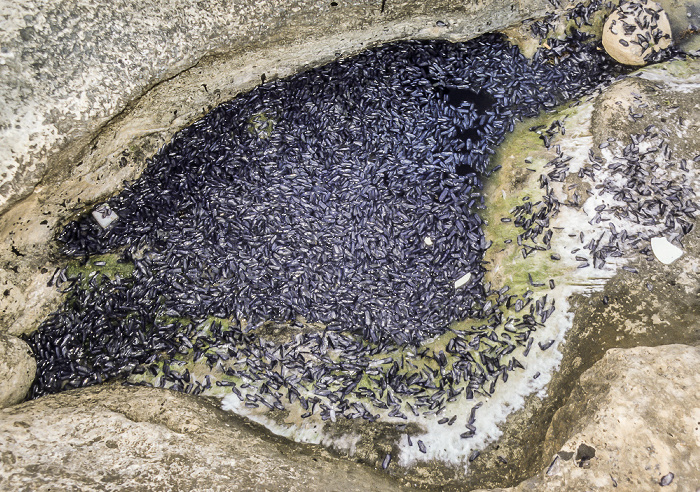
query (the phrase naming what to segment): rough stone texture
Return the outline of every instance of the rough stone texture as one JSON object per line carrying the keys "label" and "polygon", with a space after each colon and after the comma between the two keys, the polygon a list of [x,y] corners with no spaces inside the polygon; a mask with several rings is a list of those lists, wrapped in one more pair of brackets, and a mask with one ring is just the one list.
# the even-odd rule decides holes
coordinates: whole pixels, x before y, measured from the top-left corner
{"label": "rough stone texture", "polygon": [[[404,37],[429,37],[472,36],[489,29],[501,27],[541,11],[546,1],[524,2],[497,0],[478,2],[447,2],[355,0],[339,2],[302,0],[284,3],[246,0],[193,3],[185,0],[126,2],[120,3],[106,2],[36,0],[32,2],[11,2],[3,7],[4,26],[0,38],[3,48],[0,58],[0,86],[4,87],[1,135],[5,143],[0,150],[0,162],[4,163],[0,181],[0,207],[25,194],[39,181],[55,152],[77,142],[86,145],[97,130],[149,89],[196,65],[206,56],[237,56],[263,46],[294,44],[306,45],[303,63],[315,64],[325,50],[334,50],[343,53],[361,48],[363,43],[373,43]],[[251,73],[228,72],[228,86],[244,83]],[[345,43],[318,43],[320,38],[346,34]],[[286,69],[295,69],[299,60],[285,60],[288,54],[276,60]],[[251,71],[256,79],[268,68],[264,62]],[[78,149],[64,152],[64,162],[70,162]],[[134,131],[153,132],[162,127],[142,127]],[[434,25],[438,19],[446,23],[444,28]],[[204,92],[218,88],[199,86]]]}
{"label": "rough stone texture", "polygon": [[[238,15],[239,4],[221,3],[220,16],[210,13],[220,7],[205,6],[204,10],[187,13],[194,17],[172,23],[172,31],[158,33],[164,50],[177,39],[184,43],[195,37],[217,50],[217,55],[208,58],[188,43],[188,50],[181,50],[183,61],[162,62],[177,65],[169,71],[163,68],[160,57],[140,58],[130,69],[111,67],[109,58],[99,54],[101,47],[115,42],[111,37],[144,37],[140,43],[115,40],[132,58],[140,55],[131,51],[148,42],[149,31],[143,25],[159,22],[155,13],[135,18],[140,30],[101,34],[104,29],[90,28],[88,10],[107,9],[106,5],[76,8],[76,16],[81,20],[69,28],[69,13],[58,24],[52,20],[58,36],[69,41],[82,31],[101,36],[98,41],[87,39],[66,49],[66,57],[87,53],[95,68],[94,77],[105,77],[107,97],[97,80],[93,85],[83,82],[91,66],[67,63],[57,66],[58,82],[31,64],[42,56],[39,47],[16,56],[23,48],[20,31],[29,20],[23,19],[21,10],[47,11],[49,2],[0,7],[1,16],[18,10],[19,14],[10,17],[19,23],[0,33],[0,45],[10,47],[0,54],[0,95],[12,104],[0,106],[0,153],[17,144],[12,134],[18,121],[31,115],[26,108],[35,108],[44,100],[47,116],[40,124],[31,143],[36,154],[29,165],[36,165],[36,171],[28,171],[26,188],[33,192],[12,206],[9,201],[0,217],[0,332],[27,333],[57,304],[56,288],[47,286],[57,264],[50,241],[66,218],[114,192],[122,181],[139,175],[146,158],[172,136],[172,134],[206,112],[208,108],[258,84],[262,72],[270,79],[326,62],[339,54],[349,54],[382,41],[407,37],[443,37],[461,39],[529,15],[542,5],[524,1],[509,14],[513,2],[485,3],[483,6],[456,2],[432,2],[429,9],[421,2],[387,2],[383,15],[380,11],[380,2],[345,2],[335,11],[324,2],[300,2],[299,5],[317,5],[314,21],[296,22],[304,15],[278,6],[259,7],[277,11],[258,14],[276,27],[271,30],[261,27],[261,23],[235,27],[240,36],[232,34],[219,44],[209,30],[208,39],[198,35],[196,25],[212,23],[226,30],[226,15]],[[396,487],[365,468],[331,459],[322,450],[264,437],[261,431],[222,414],[202,400],[191,401],[179,394],[154,397],[147,390],[122,388],[85,390],[31,402],[0,412],[0,489],[71,488],[116,489],[121,480],[137,480],[138,472],[148,477],[141,488],[190,489],[187,460],[191,460],[201,469],[234,456],[243,473],[230,478],[231,470],[213,468],[209,489],[221,478],[223,491],[233,488],[271,490],[286,482],[272,482],[284,476],[275,472],[293,470],[289,477],[315,477],[320,483],[331,483],[331,469],[359,477],[358,482],[340,483],[347,490],[352,490],[352,483]],[[608,347],[644,343],[655,344],[682,339],[684,344],[698,338],[697,308],[698,241],[687,245],[692,252],[671,266],[654,272],[654,294],[647,293],[643,285],[620,280],[620,295],[609,294],[612,301],[604,311],[578,310],[588,346],[597,346],[601,353]],[[546,443],[548,456],[560,450],[576,451],[581,440],[597,450],[587,470],[560,459],[559,470],[523,483],[517,490],[595,490],[600,479],[600,487],[610,489],[613,481],[597,467],[602,457],[612,458],[609,450],[625,450],[612,433],[603,443],[589,438],[590,413],[579,426],[565,423],[575,417],[564,409],[556,419]],[[686,121],[684,131],[697,137],[697,91],[670,98],[668,91],[656,97],[669,101],[655,106],[661,112],[681,102],[681,109],[674,113]],[[641,485],[621,481],[628,475],[614,475],[620,489],[656,490],[663,470],[631,468]],[[624,100],[620,112],[593,125],[624,136],[635,130],[628,121],[629,105]],[[599,353],[581,352],[563,375],[576,374],[592,360],[599,358]],[[674,152],[697,150],[697,140],[688,136],[674,140]],[[688,475],[681,466],[668,490],[696,490],[685,486]],[[133,463],[134,476],[113,476],[114,463]],[[8,437],[35,432],[27,448],[8,443]],[[103,464],[102,482],[91,482],[84,467],[100,469],[91,463]],[[686,71],[692,75],[677,84],[679,91],[697,83],[697,66]],[[114,431],[113,439],[90,442],[111,426],[124,432]],[[681,403],[696,394],[697,380],[679,396]],[[616,373],[612,387],[619,393],[624,381],[637,382]],[[51,45],[53,35],[36,28],[47,38],[42,43],[33,38],[25,44]],[[695,448],[688,446],[685,457],[694,456],[697,469],[697,426],[694,428]],[[633,451],[647,463],[654,459],[644,447]],[[157,482],[171,479],[159,468],[170,468],[181,482]],[[640,407],[640,422],[655,412],[654,408]],[[50,9],[68,11],[67,2],[50,4]],[[99,110],[84,102],[92,98],[103,103]],[[255,469],[252,464],[260,452],[264,466]],[[142,15],[157,2],[141,2]],[[259,472],[271,485],[256,486]],[[61,419],[75,419],[75,426],[64,428]],[[637,318],[627,304],[645,309]],[[53,434],[45,433],[43,426],[53,422]],[[641,128],[650,123],[648,116],[636,123]],[[630,467],[638,463],[620,453]],[[54,97],[48,89],[67,90]],[[608,99],[614,103],[621,98],[611,92]],[[644,87],[627,87],[644,95]],[[145,406],[154,409],[151,416],[144,415]],[[316,489],[316,483],[305,482],[308,489]],[[437,27],[435,21],[442,20],[448,27]],[[634,404],[625,404],[626,411],[633,411]],[[199,447],[203,452],[193,457],[193,450]],[[92,451],[105,451],[105,459]],[[600,304],[599,297],[585,302]],[[310,463],[308,456],[314,456],[319,462]],[[52,462],[50,456],[55,451],[58,458]],[[138,432],[153,432],[148,438]],[[206,452],[215,457],[206,462]],[[526,417],[523,426],[533,425]],[[40,76],[33,81],[34,68]],[[674,444],[687,442],[677,437]],[[683,330],[688,340],[679,338]],[[65,123],[54,128],[54,121]],[[95,15],[108,16],[112,14],[101,12]],[[84,421],[77,414],[85,412]]]}
{"label": "rough stone texture", "polygon": [[36,371],[36,362],[31,353],[29,346],[23,341],[13,336],[0,333],[0,408],[6,407],[21,402],[26,396],[34,379]]}
{"label": "rough stone texture", "polygon": [[[611,349],[604,358],[584,373],[565,405],[557,411],[548,432],[545,444],[547,454],[552,457],[552,464],[536,476],[511,489],[497,489],[515,491],[572,491],[610,490],[616,486],[619,490],[658,491],[661,478],[671,472],[676,477],[665,491],[695,491],[700,485],[700,392],[700,373],[696,370],[700,362],[700,348],[683,345],[667,345],[656,347],[640,347],[629,349]],[[595,457],[581,459],[593,454],[589,448],[594,450]]]}
{"label": "rough stone texture", "polygon": [[258,427],[225,413],[204,399],[158,389],[125,387],[111,385],[71,391],[0,410],[0,490],[58,490],[219,490],[294,491],[325,490],[330,491],[401,490],[388,476],[354,463],[335,458],[319,446],[297,445],[269,435]]}
{"label": "rough stone texture", "polygon": [[37,0],[33,2],[14,1],[0,8],[5,19],[0,36],[0,259],[0,289],[8,294],[0,297],[0,330],[15,334],[28,333],[58,304],[58,293],[46,286],[57,264],[56,245],[50,241],[66,220],[117,191],[123,181],[136,178],[143,170],[146,160],[176,132],[219,104],[259,84],[264,73],[267,80],[286,76],[387,41],[410,38],[441,38],[460,41],[542,13],[551,6],[548,1],[489,0],[468,2],[409,0],[400,1],[360,0],[337,2],[310,0],[286,2],[227,0],[194,4],[185,0],[120,3]]}
{"label": "rough stone texture", "polygon": [[[646,64],[645,57],[662,49],[668,48],[672,43],[672,33],[668,16],[658,3],[650,2],[644,8],[648,10],[655,10],[659,17],[657,22],[649,13],[638,14],[642,7],[640,3],[628,2],[612,12],[606,20],[602,34],[602,44],[609,55],[622,64],[641,66]],[[623,28],[624,21],[635,28],[629,35]],[[641,23],[646,22],[650,27],[643,29],[636,23],[637,19]],[[648,40],[646,44],[640,44],[639,36]],[[653,41],[657,36],[661,38],[657,44]],[[634,8],[629,6],[638,5]]]}
{"label": "rough stone texture", "polygon": [[[0,410],[0,490],[116,490],[319,490],[369,490],[400,490],[399,485],[386,476],[361,465],[334,458],[321,447],[295,444],[270,436],[256,426],[225,413],[206,400],[164,390],[112,385],[75,390]],[[556,413],[546,438],[545,449],[556,461],[539,475],[508,491],[560,491],[609,490],[616,482],[621,490],[657,490],[660,479],[670,471],[676,476],[667,490],[692,491],[700,482],[700,374],[696,369],[700,363],[700,347],[668,345],[653,348],[613,349],[583,375],[565,405]]]}

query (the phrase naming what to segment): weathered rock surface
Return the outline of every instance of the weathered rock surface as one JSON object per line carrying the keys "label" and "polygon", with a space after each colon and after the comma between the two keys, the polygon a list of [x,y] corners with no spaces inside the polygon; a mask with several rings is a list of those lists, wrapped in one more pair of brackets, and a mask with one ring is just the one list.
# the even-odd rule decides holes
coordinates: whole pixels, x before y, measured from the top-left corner
{"label": "weathered rock surface", "polygon": [[[400,486],[385,475],[361,465],[334,458],[321,447],[294,444],[266,434],[259,427],[227,414],[207,400],[164,390],[112,385],[75,390],[0,410],[0,490],[52,490],[56,489],[103,490],[127,489],[138,490],[400,490]],[[508,491],[543,490],[561,491],[608,490],[616,484],[622,490],[657,490],[663,477],[672,472],[674,477],[667,490],[695,490],[700,483],[700,377],[696,369],[700,363],[700,347],[668,345],[652,348],[614,349],[584,374],[565,405],[556,413],[544,444],[554,463],[539,475]]]}
{"label": "weathered rock surface", "polygon": [[[378,13],[378,3],[356,2],[342,5],[366,6],[366,17],[328,8],[325,2],[298,2],[300,10],[311,4],[318,6],[313,22],[296,24],[295,6],[284,9],[270,2],[259,8],[279,10],[258,15],[279,30],[274,36],[259,23],[235,27],[244,39],[259,28],[262,33],[247,45],[221,35],[218,56],[209,58],[193,47],[195,39],[212,42],[217,35],[191,36],[190,18],[178,17],[174,31],[160,32],[154,49],[165,49],[182,38],[193,37],[187,53],[168,70],[164,59],[129,59],[138,63],[112,70],[110,56],[102,56],[97,48],[111,35],[92,28],[91,38],[72,45],[73,50],[95,52],[92,64],[55,66],[67,76],[54,84],[40,63],[43,42],[64,50],[51,33],[36,27],[24,33],[29,51],[17,58],[22,33],[43,4],[12,5],[14,27],[0,33],[0,42],[13,48],[0,54],[0,97],[12,103],[0,107],[0,152],[18,148],[29,125],[12,119],[12,111],[29,121],[38,102],[46,101],[45,112],[65,124],[56,126],[53,117],[43,119],[22,152],[32,156],[9,189],[17,199],[44,176],[33,192],[0,215],[0,284],[6,294],[0,298],[0,331],[29,332],[54,306],[59,293],[47,284],[54,270],[49,242],[67,216],[115,191],[121,181],[138,175],[147,157],[178,130],[213,106],[259,83],[261,73],[278,77],[385,40],[412,37],[462,38],[508,21],[507,2],[486,3],[479,16],[454,2],[437,2],[429,9],[420,2],[389,2],[385,18]],[[95,490],[129,487],[137,489],[190,489],[197,479],[197,489],[254,489],[318,488],[318,482],[328,489],[357,490],[367,490],[367,484],[394,490],[397,485],[361,466],[331,459],[323,450],[266,437],[256,428],[225,415],[205,402],[163,392],[115,387],[83,390],[24,404],[0,412],[0,489],[37,490],[53,488]],[[546,443],[548,455],[564,451],[550,471],[523,483],[515,490],[582,490],[611,489],[614,477],[619,489],[657,490],[667,462],[675,478],[666,490],[695,490],[698,476],[675,464],[679,457],[698,470],[698,423],[697,382],[697,349],[685,347],[659,347],[623,357],[629,351],[613,350],[585,376],[569,402],[557,415]],[[652,303],[662,317],[647,326],[651,343],[666,343],[695,314],[689,309],[682,320]],[[98,24],[106,21],[96,16],[91,5],[78,8],[73,25],[68,12],[48,21],[70,40],[82,31],[89,16]],[[697,264],[684,257],[665,272],[690,296],[697,294]],[[125,40],[118,50],[136,49],[158,17],[145,15],[133,26],[118,26]],[[220,27],[242,7],[229,2],[214,16],[211,9],[186,14]],[[628,94],[615,117],[601,123],[608,129],[628,136],[629,126],[617,127],[629,118]],[[667,369],[691,367],[684,377],[668,377],[664,351],[674,349],[685,354]],[[692,92],[675,115],[697,130],[693,112],[697,98]],[[575,465],[575,457],[582,443],[597,450],[584,469]],[[678,304],[678,297],[665,286],[654,290],[666,304]],[[619,332],[640,331],[644,321],[621,319]],[[627,378],[621,364],[655,358],[661,365],[635,365]],[[539,4],[524,2],[515,15],[528,16]],[[649,296],[644,285],[624,302]],[[654,452],[645,447],[643,436],[654,437]],[[616,394],[633,398],[623,404],[614,400]],[[67,92],[51,96],[50,85]],[[655,394],[659,381],[673,380]],[[652,405],[665,396],[668,400],[655,409]],[[641,129],[649,123],[648,118],[637,122]],[[100,88],[100,76],[107,79],[106,88]],[[688,80],[675,85],[685,91]],[[44,42],[32,37],[43,32]],[[678,18],[687,19],[684,6]],[[161,15],[180,15],[178,9]],[[145,10],[159,2],[145,2]],[[447,27],[436,26],[437,16]],[[0,375],[0,392],[6,379]],[[622,98],[609,94],[613,103]],[[662,440],[667,430],[674,436]],[[59,11],[62,3],[50,4]],[[612,300],[611,312],[619,306]]]}
{"label": "weathered rock surface", "polygon": [[60,490],[287,490],[291,491],[326,490],[330,491],[399,490],[399,486],[385,475],[358,464],[334,458],[321,447],[293,444],[267,434],[257,427],[225,413],[204,399],[163,390],[112,385],[72,391],[32,401],[0,411],[0,490],[28,490],[37,491]]}
{"label": "weathered rock surface", "polygon": [[[85,146],[97,130],[149,89],[196,65],[206,56],[239,56],[246,50],[245,58],[255,65],[244,71],[227,73],[223,97],[233,86],[250,85],[250,79],[260,80],[261,73],[292,70],[339,52],[361,49],[363,44],[408,37],[472,36],[490,29],[507,25],[543,11],[546,1],[524,2],[493,0],[465,5],[460,2],[407,0],[387,3],[368,0],[336,2],[313,0],[286,2],[232,0],[194,4],[185,0],[168,1],[149,0],[135,3],[49,1],[41,0],[33,2],[9,2],[2,11],[5,20],[0,38],[3,48],[0,58],[0,83],[3,106],[0,133],[4,144],[0,149],[0,208],[30,191],[43,174],[58,150],[77,142]],[[300,43],[307,46],[296,56],[282,49],[271,67],[263,60],[257,67],[250,53],[265,45],[281,46]],[[222,89],[216,81],[212,85],[203,77],[197,90],[213,94],[203,99],[217,102],[213,92]],[[158,131],[164,128],[148,126],[130,128],[133,133]],[[319,42],[319,38],[340,34],[335,43]],[[181,112],[175,115],[170,111],[171,120],[192,117]],[[76,154],[69,150],[63,159],[67,165]]]}
{"label": "weathered rock surface", "polygon": [[[638,275],[621,270],[599,290],[575,295],[568,299],[573,321],[562,347],[562,361],[547,388],[547,398],[530,397],[524,408],[513,413],[502,428],[504,433],[500,439],[481,452],[481,456],[470,465],[469,475],[479,487],[515,486],[548,465],[552,457],[549,453],[542,455],[545,435],[555,412],[565,402],[583,372],[603,357],[609,349],[679,343],[689,345],[700,345],[700,306],[698,302],[700,266],[700,220],[696,213],[694,229],[682,239],[684,255],[670,265],[643,259],[629,265],[639,268]],[[700,191],[697,167],[693,160],[700,152],[700,60],[678,60],[648,67],[614,83],[595,98],[592,110],[581,104],[573,112],[568,108],[525,123],[522,133],[517,129],[500,145],[494,163],[503,166],[486,188],[487,202],[486,217],[492,225],[512,207],[501,195],[518,197],[531,187],[539,186],[535,178],[537,174],[518,166],[527,159],[535,166],[538,161],[549,162],[555,155],[547,152],[537,134],[528,129],[541,123],[548,128],[554,120],[565,121],[566,133],[553,139],[552,148],[558,147],[567,155],[587,155],[589,147],[597,152],[611,136],[629,145],[631,135],[645,134],[645,128],[652,125],[665,135],[670,157],[667,162],[687,161],[689,172],[681,172],[682,180]],[[505,246],[488,250],[486,259],[500,266],[487,273],[494,286],[500,286],[509,251]],[[571,200],[576,189],[581,197],[598,191],[592,186],[581,184],[573,172],[563,185]],[[597,213],[590,207],[588,219],[570,220],[564,224],[579,233]],[[562,285],[566,280],[557,274],[556,285]],[[486,236],[495,242],[507,236]],[[507,458],[507,465],[498,460],[499,455]],[[586,237],[601,237],[586,231]],[[577,150],[577,142],[585,144]]]}
{"label": "weathered rock surface", "polygon": [[545,444],[546,454],[552,457],[552,464],[539,475],[509,490],[516,491],[571,491],[610,490],[617,486],[619,490],[658,491],[661,478],[672,472],[675,477],[666,490],[696,491],[700,484],[700,374],[696,369],[700,364],[700,348],[683,345],[666,345],[657,347],[640,347],[629,349],[611,349],[603,358],[584,373],[565,405],[557,411],[548,432]]}
{"label": "weathered rock surface", "polygon": [[0,408],[10,406],[22,401],[26,396],[34,379],[36,371],[36,362],[31,353],[29,346],[23,341],[16,337],[0,333]]}
{"label": "weathered rock surface", "polygon": [[611,13],[604,25],[602,35],[602,43],[608,54],[620,63],[640,66],[648,63],[649,57],[660,50],[668,48],[672,43],[672,33],[669,18],[661,6],[655,2],[622,1],[618,8]]}
{"label": "weathered rock surface", "polygon": [[700,4],[695,0],[657,0],[668,16],[675,45],[683,51],[687,53],[698,55],[700,48]]}

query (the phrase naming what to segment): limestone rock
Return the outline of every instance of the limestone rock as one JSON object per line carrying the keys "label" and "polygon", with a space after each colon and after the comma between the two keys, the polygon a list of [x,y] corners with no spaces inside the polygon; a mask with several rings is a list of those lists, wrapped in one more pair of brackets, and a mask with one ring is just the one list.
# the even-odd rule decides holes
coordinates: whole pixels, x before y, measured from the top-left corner
{"label": "limestone rock", "polygon": [[[31,2],[12,0],[4,2],[0,60],[0,149],[0,210],[29,193],[50,167],[69,167],[88,164],[80,153],[87,149],[94,154],[93,138],[114,116],[133,118],[131,103],[162,82],[171,88],[178,85],[177,75],[193,68],[199,79],[191,100],[180,100],[180,106],[165,107],[156,124],[151,114],[132,125],[125,121],[130,138],[176,128],[199,112],[230,97],[231,91],[259,83],[261,74],[276,75],[312,65],[329,56],[354,51],[377,42],[406,37],[446,37],[481,33],[544,12],[546,0],[524,2],[488,0],[467,8],[450,0],[407,0],[382,6],[375,0],[332,2],[325,0],[298,0],[282,7],[278,1],[232,0],[194,4],[187,0],[150,0],[122,3],[101,0],[79,4],[65,0],[39,0]],[[240,61],[238,70],[221,74],[222,82],[215,81],[201,69],[200,60],[213,56]],[[99,158],[117,161],[124,147]],[[435,27],[438,19],[448,20],[449,28]],[[273,60],[260,53],[271,47]],[[297,44],[292,52],[283,50]]]}
{"label": "limestone rock", "polygon": [[607,19],[603,28],[602,43],[608,54],[620,63],[628,65],[645,65],[655,53],[670,46],[672,42],[672,34],[668,16],[658,3],[646,1],[642,2],[622,0],[617,9],[613,11]]}
{"label": "limestone rock", "polygon": [[603,358],[584,373],[565,405],[557,411],[548,432],[545,444],[545,455],[551,456],[551,464],[539,475],[510,490],[516,491],[535,490],[559,491],[608,490],[618,486],[620,490],[657,491],[662,480],[668,482],[673,477],[666,490],[693,491],[700,485],[700,376],[696,368],[700,365],[700,348],[683,345],[610,349]]}
{"label": "limestone rock", "polygon": [[320,447],[290,443],[270,435],[254,425],[225,413],[204,399],[159,389],[110,385],[75,390],[35,400],[0,411],[0,490],[247,490],[328,491],[401,490],[387,475],[358,464],[335,458]]}
{"label": "limestone rock", "polygon": [[31,353],[29,346],[23,341],[16,337],[0,333],[0,408],[12,405],[22,401],[27,394],[34,379],[36,371],[36,362]]}

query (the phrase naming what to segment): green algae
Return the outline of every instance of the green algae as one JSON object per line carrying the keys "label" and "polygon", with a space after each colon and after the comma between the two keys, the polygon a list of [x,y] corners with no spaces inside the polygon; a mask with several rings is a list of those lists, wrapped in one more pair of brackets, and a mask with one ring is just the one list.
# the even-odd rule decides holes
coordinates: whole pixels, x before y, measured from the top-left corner
{"label": "green algae", "polygon": [[266,111],[262,111],[252,115],[247,122],[247,131],[252,135],[262,139],[266,139],[270,137],[277,123],[277,119],[271,116]]}
{"label": "green algae", "polygon": [[134,269],[133,263],[129,262],[121,262],[119,253],[106,253],[108,254],[95,255],[83,260],[73,260],[68,263],[66,267],[66,276],[69,278],[81,277],[81,286],[84,290],[90,288],[88,284],[89,280],[95,277],[100,281],[99,278],[102,274],[111,280],[115,279],[117,275],[123,278],[128,278],[132,276]]}

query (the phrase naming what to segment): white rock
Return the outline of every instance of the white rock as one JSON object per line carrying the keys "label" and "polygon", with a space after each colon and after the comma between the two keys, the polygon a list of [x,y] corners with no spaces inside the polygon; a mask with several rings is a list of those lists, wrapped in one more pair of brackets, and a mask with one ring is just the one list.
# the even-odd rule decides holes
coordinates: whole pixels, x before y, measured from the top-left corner
{"label": "white rock", "polygon": [[108,203],[103,203],[95,208],[92,213],[92,215],[101,227],[105,229],[110,226],[112,222],[116,221],[119,217],[111,208]]}
{"label": "white rock", "polygon": [[430,246],[432,246],[434,244],[433,240],[429,237],[426,236],[424,239],[424,241],[425,245]]}
{"label": "white rock", "polygon": [[657,237],[651,239],[652,250],[657,259],[662,263],[667,265],[672,263],[683,255],[683,250],[674,245],[663,237]]}

